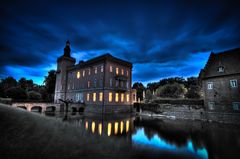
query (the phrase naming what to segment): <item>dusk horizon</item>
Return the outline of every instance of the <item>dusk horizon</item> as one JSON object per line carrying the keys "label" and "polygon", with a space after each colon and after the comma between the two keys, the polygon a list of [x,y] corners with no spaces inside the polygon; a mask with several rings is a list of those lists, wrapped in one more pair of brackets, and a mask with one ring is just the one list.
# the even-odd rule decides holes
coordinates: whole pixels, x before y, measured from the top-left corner
{"label": "dusk horizon", "polygon": [[161,79],[178,76],[185,78],[198,75],[200,71],[205,65],[211,52],[216,53],[240,47],[240,21],[239,23],[240,14],[238,10],[239,4],[235,2],[213,1],[199,1],[194,3],[189,1],[183,3],[175,1],[175,3],[163,1],[156,2],[136,1],[129,2],[125,1],[116,1],[112,2],[108,1],[101,2],[95,1],[88,2],[84,1],[71,1],[73,2],[62,1],[56,4],[55,1],[32,2],[32,1],[17,2],[1,1],[1,19],[5,22],[0,24],[1,33],[0,42],[1,40],[0,52],[2,56],[0,63],[0,78],[5,78],[11,75],[18,80],[22,77],[33,80],[37,84],[43,84],[44,78],[50,70],[56,70],[57,63],[56,62],[57,58],[62,55],[66,40],[69,40],[71,44],[71,56],[76,58],[76,64],[81,60],[85,61],[103,54],[109,53],[116,57],[133,63],[133,82],[141,82],[145,85],[150,82],[157,82]]}

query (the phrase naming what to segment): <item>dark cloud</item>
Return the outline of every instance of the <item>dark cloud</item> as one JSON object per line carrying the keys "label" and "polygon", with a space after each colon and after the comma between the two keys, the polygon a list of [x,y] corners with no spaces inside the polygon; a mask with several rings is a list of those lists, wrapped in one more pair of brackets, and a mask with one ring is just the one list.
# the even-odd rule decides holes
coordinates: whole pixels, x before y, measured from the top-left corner
{"label": "dark cloud", "polygon": [[195,1],[179,1],[131,0],[133,1],[121,0],[112,1],[104,0],[100,1],[96,0],[86,1],[59,1],[49,0],[35,1],[25,0],[21,1],[13,0],[4,0],[0,2],[0,16],[1,20],[0,29],[1,36],[0,37],[0,77],[11,75],[15,76],[20,71],[21,75],[41,81],[48,70],[56,67],[56,58],[62,54],[66,39],[70,39],[72,46],[72,53],[78,60],[82,59],[86,60],[106,52],[110,52],[114,55],[134,63],[134,81],[141,81],[145,82],[171,76],[186,76],[197,75],[199,71],[204,65],[211,51],[220,51],[240,47],[240,10],[239,12],[240,5],[235,1],[207,1],[203,0]]}

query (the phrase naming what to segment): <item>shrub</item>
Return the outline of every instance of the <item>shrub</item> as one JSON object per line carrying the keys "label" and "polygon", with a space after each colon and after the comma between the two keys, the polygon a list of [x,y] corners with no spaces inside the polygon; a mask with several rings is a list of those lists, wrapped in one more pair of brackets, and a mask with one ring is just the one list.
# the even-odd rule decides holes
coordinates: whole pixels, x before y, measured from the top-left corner
{"label": "shrub", "polygon": [[186,91],[186,90],[182,84],[174,83],[172,84],[167,84],[163,86],[161,86],[157,89],[156,94],[158,97],[162,97],[167,98],[165,97],[176,98],[183,97],[183,96]]}
{"label": "shrub", "polygon": [[185,95],[186,98],[199,99],[200,98],[200,94],[199,91],[200,93],[200,88],[197,86],[191,86],[188,90],[186,94]]}

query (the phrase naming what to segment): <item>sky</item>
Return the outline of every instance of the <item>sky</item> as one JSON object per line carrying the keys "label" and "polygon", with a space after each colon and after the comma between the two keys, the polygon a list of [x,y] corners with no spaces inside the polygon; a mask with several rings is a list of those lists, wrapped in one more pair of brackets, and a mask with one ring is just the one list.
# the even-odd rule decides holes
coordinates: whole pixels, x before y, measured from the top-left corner
{"label": "sky", "polygon": [[194,0],[190,1],[184,0],[168,0],[164,1],[150,0],[87,0],[83,1],[77,0],[60,0],[56,1],[50,0],[1,0],[0,5],[0,78],[4,78],[8,76],[12,76],[17,79],[24,77],[31,79],[38,84],[43,84],[44,77],[50,69],[56,69],[56,61],[58,57],[62,55],[66,40],[69,40],[71,44],[71,55],[78,60],[87,60],[105,53],[110,53],[114,56],[129,61],[133,63],[133,82],[141,82],[145,84],[151,82],[158,81],[163,78],[178,76],[184,77],[197,76],[206,63],[211,52],[219,52],[235,48],[240,47],[240,2],[228,0],[226,1]]}

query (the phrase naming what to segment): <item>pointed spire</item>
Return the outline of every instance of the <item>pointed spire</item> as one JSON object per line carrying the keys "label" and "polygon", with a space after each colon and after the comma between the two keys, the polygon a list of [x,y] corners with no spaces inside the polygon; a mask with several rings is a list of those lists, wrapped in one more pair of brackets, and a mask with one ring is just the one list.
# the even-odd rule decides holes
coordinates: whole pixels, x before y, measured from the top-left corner
{"label": "pointed spire", "polygon": [[70,54],[71,50],[70,47],[70,43],[68,39],[66,42],[66,45],[64,49],[64,56],[67,57],[71,57]]}

